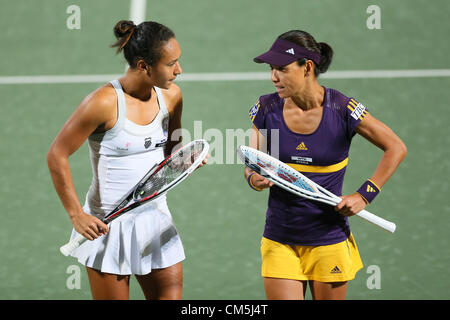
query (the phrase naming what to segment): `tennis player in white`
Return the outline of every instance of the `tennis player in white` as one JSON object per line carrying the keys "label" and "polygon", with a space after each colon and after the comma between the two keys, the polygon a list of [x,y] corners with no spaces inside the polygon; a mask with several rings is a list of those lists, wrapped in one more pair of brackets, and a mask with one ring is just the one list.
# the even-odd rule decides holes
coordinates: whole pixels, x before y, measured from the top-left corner
{"label": "tennis player in white", "polygon": [[[165,196],[148,203],[117,219],[107,226],[100,220],[114,208],[122,197],[127,194],[152,166],[165,158],[180,141],[171,141],[171,133],[181,127],[182,96],[180,90],[173,82],[182,71],[179,62],[181,51],[173,32],[165,26],[155,22],[144,22],[136,26],[132,21],[119,21],[114,29],[117,40],[118,52],[122,50],[130,67],[124,76],[101,87],[86,97],[63,127],[50,148],[47,158],[50,171],[57,192],[73,224],[72,239],[78,232],[90,240],[81,245],[72,255],[87,268],[93,299],[129,299],[129,275],[135,275],[147,299],[182,299],[182,261],[185,257],[183,246],[167,205]],[[69,156],[81,146],[88,139],[93,173],[93,180],[82,208],[74,188],[68,161]]]}

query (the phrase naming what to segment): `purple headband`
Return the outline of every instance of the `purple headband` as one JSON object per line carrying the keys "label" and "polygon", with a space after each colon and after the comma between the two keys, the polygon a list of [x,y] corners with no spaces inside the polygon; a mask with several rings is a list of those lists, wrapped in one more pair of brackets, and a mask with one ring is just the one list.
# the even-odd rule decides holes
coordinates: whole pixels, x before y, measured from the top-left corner
{"label": "purple headband", "polygon": [[284,66],[289,64],[300,59],[305,58],[309,59],[313,61],[319,66],[320,60],[321,55],[289,41],[281,39],[276,39],[270,49],[266,52],[253,59],[257,63],[267,63],[276,66]]}

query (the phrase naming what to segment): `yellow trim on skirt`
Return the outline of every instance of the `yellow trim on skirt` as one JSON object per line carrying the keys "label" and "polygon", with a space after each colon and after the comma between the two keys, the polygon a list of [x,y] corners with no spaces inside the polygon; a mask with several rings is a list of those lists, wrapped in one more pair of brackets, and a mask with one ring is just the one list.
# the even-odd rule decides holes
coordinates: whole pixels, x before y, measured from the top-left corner
{"label": "yellow trim on skirt", "polygon": [[300,280],[312,280],[322,282],[339,282],[348,281],[354,279],[356,274],[363,266],[356,243],[351,233],[347,239],[337,244],[318,246],[300,246],[284,244],[263,237],[261,243],[262,267],[262,276],[267,277]]}

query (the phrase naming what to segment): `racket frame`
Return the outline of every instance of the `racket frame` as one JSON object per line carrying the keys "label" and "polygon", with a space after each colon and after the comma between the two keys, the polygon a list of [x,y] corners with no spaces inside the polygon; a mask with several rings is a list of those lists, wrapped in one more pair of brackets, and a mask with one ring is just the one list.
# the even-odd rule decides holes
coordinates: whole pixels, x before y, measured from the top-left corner
{"label": "racket frame", "polygon": [[[336,195],[319,185],[302,174],[279,160],[263,152],[247,146],[238,146],[237,153],[242,162],[251,169],[273,183],[285,190],[292,193],[307,199],[321,202],[335,207],[342,199]],[[259,159],[263,159],[275,168],[281,168],[311,186],[317,192],[312,192],[301,188],[277,176],[263,167],[246,155],[245,153],[252,154]],[[384,219],[371,213],[366,210],[362,210],[355,215],[391,233],[395,231],[396,227],[395,223]]]}
{"label": "racket frame", "polygon": [[[168,191],[180,183],[192,173],[200,164],[205,158],[209,150],[209,145],[207,141],[203,139],[197,139],[179,148],[174,152],[159,163],[154,165],[134,187],[119,201],[119,205],[100,221],[106,224],[110,224],[112,221],[133,209],[147,202],[152,201],[163,195]],[[139,197],[136,193],[137,189],[161,169],[167,162],[170,159],[180,152],[183,149],[189,149],[190,146],[196,143],[202,143],[204,147],[198,158],[178,177],[160,190],[138,200]],[[88,240],[82,234],[77,234],[76,237],[60,248],[61,253],[66,256],[70,255],[74,250]],[[134,200],[135,202],[129,203]]]}

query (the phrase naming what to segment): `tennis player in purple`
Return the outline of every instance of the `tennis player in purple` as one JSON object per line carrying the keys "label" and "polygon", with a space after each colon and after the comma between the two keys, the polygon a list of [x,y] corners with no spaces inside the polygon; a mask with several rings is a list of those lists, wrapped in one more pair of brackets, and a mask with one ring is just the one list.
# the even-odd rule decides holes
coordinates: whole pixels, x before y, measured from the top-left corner
{"label": "tennis player in purple", "polygon": [[394,172],[407,153],[403,142],[391,129],[371,115],[365,106],[352,97],[348,97],[336,90],[321,86],[317,80],[319,74],[326,71],[331,62],[333,49],[325,43],[318,43],[308,32],[293,30],[279,36],[268,51],[253,60],[258,63],[268,63],[271,68],[271,79],[277,92],[261,96],[249,112],[253,126],[250,146],[271,154],[337,195],[341,195],[351,141],[357,133],[385,152],[375,171],[354,194],[342,196],[342,201],[335,207],[298,197],[276,186],[247,167],[244,173],[250,186],[257,191],[270,187],[265,228],[261,244],[262,266],[266,295],[268,299],[304,299],[308,282],[313,299],[345,299],[348,281],[353,279],[363,265],[348,223],[348,217],[354,215],[371,202]]}

